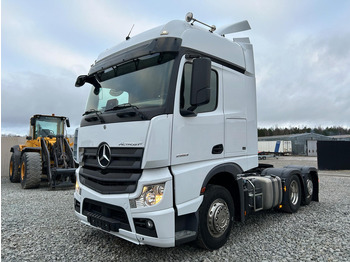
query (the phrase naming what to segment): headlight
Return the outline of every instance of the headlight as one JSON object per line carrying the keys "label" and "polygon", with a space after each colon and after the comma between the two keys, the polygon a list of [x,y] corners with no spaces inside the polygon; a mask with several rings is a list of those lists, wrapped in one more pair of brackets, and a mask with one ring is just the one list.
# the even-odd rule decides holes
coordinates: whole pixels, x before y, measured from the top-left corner
{"label": "headlight", "polygon": [[81,193],[81,189],[79,185],[77,178],[76,180],[75,189],[76,193],[80,195]]}
{"label": "headlight", "polygon": [[149,185],[144,186],[141,194],[138,198],[130,200],[130,204],[132,208],[144,207],[148,207],[153,206],[159,203],[162,199],[164,191],[165,183],[161,183],[163,184]]}

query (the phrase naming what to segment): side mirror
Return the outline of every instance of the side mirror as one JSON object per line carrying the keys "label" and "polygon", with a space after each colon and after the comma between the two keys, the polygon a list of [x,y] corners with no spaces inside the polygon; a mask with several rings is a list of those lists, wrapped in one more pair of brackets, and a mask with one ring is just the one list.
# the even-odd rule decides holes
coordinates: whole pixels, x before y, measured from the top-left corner
{"label": "side mirror", "polygon": [[69,129],[70,125],[70,122],[68,118],[66,120],[66,125]]}
{"label": "side mirror", "polygon": [[80,87],[84,85],[86,81],[87,75],[81,75],[79,76],[78,76],[76,81],[75,84],[76,87]]}
{"label": "side mirror", "polygon": [[30,119],[30,122],[31,126],[34,126],[36,121],[36,119],[34,117]]}
{"label": "side mirror", "polygon": [[99,94],[101,86],[94,76],[81,75],[79,76],[78,76],[76,81],[75,84],[76,87],[80,87],[84,85],[85,83],[89,83],[93,85],[95,87],[94,90],[94,94],[97,95]]}
{"label": "side mirror", "polygon": [[192,76],[191,85],[190,103],[194,109],[198,106],[203,105],[209,103],[210,99],[210,87],[211,65],[211,60],[208,58],[198,58],[193,60]]}

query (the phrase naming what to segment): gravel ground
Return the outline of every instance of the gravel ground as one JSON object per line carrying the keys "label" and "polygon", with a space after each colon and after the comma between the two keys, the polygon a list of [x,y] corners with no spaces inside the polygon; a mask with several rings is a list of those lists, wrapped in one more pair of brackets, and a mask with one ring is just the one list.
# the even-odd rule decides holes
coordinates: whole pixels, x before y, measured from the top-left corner
{"label": "gravel ground", "polygon": [[[73,209],[73,190],[49,191],[47,187],[30,190],[22,190],[19,184],[11,184],[6,176],[1,178],[1,257],[2,261],[154,261],[294,261],[350,261],[350,171],[320,171],[320,203],[312,202],[308,207],[301,207],[296,214],[288,214],[271,211],[266,211],[250,216],[244,224],[236,223],[233,227],[227,244],[220,249],[212,252],[199,249],[189,244],[174,248],[163,249],[149,246],[138,246],[103,232],[81,224],[75,217]],[[281,157],[277,159],[268,159],[263,163],[271,163],[278,167],[292,164],[317,166],[316,158],[296,157]]]}

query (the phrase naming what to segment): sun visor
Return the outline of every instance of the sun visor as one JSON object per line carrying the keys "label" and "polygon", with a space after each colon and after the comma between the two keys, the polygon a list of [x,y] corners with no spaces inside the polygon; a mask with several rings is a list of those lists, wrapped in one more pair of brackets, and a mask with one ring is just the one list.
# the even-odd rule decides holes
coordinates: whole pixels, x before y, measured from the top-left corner
{"label": "sun visor", "polygon": [[89,72],[89,75],[96,73],[96,72],[104,70],[110,67],[133,59],[139,57],[156,53],[167,52],[178,52],[181,45],[182,39],[178,38],[170,37],[163,37],[157,38],[152,40],[141,43],[139,45],[133,46],[129,48],[121,50],[96,62],[91,68]]}

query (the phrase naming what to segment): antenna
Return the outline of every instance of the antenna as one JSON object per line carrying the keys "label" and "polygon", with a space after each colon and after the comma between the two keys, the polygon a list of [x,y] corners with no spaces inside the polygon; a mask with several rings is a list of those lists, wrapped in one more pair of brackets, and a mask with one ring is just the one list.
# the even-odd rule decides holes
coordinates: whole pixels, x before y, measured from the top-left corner
{"label": "antenna", "polygon": [[198,20],[194,18],[193,19],[193,14],[192,12],[188,12],[185,17],[185,19],[187,22],[191,22],[192,20],[194,21],[190,24],[193,25],[195,21],[196,22],[197,22],[202,24],[210,28],[210,30],[208,31],[213,32],[216,30],[216,26],[214,25],[211,26]]}
{"label": "antenna", "polygon": [[129,40],[130,39],[130,35],[134,27],[134,25],[133,23],[131,30],[130,29],[128,36],[127,34],[126,40]]}

